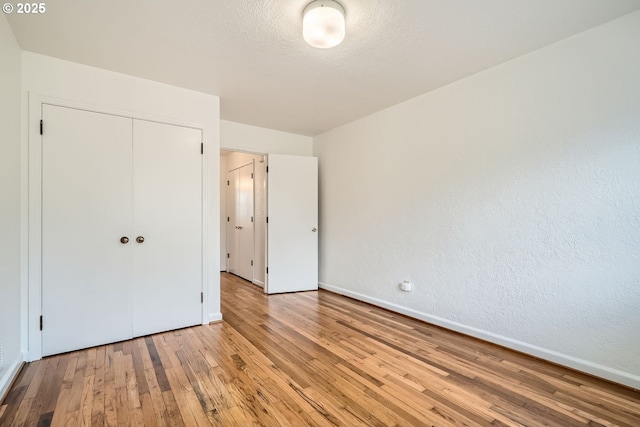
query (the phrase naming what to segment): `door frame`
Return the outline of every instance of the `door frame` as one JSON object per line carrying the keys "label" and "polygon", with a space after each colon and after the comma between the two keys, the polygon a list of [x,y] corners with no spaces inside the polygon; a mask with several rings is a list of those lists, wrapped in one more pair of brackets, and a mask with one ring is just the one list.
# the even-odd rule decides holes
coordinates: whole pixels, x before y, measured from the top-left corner
{"label": "door frame", "polygon": [[[21,187],[27,190],[26,206],[22,206],[27,210],[27,224],[23,229],[23,253],[26,259],[26,266],[24,266],[27,295],[23,295],[23,308],[26,308],[26,326],[23,326],[22,333],[26,338],[25,361],[32,361],[42,359],[42,333],[40,329],[40,317],[42,313],[42,198],[42,136],[39,131],[43,104],[75,109],[191,128],[200,130],[203,144],[208,140],[205,136],[205,127],[201,124],[193,123],[114,108],[94,105],[31,93],[28,93],[27,144],[27,170],[28,183]],[[201,308],[201,324],[209,324],[209,316],[206,303],[209,299],[208,290],[209,276],[208,261],[210,254],[208,244],[210,231],[208,227],[210,190],[207,177],[209,176],[208,163],[209,151],[205,145],[202,157],[202,258],[201,269],[203,301]]]}

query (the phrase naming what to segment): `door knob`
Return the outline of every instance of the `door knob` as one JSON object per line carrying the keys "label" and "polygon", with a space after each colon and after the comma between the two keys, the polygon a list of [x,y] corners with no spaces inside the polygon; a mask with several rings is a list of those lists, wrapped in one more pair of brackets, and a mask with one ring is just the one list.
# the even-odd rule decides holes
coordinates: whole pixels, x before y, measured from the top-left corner
{"label": "door knob", "polygon": [[125,236],[124,236],[120,238],[120,242],[123,244],[127,244],[129,242],[129,238]]}
{"label": "door knob", "polygon": [[236,228],[240,230],[244,227],[241,226],[237,226]]}
{"label": "door knob", "polygon": [[144,238],[143,236],[139,236],[136,238],[136,242],[139,243],[143,243],[145,239]]}
{"label": "door knob", "polygon": [[315,227],[313,227],[312,230],[312,232],[317,232],[317,228]]}

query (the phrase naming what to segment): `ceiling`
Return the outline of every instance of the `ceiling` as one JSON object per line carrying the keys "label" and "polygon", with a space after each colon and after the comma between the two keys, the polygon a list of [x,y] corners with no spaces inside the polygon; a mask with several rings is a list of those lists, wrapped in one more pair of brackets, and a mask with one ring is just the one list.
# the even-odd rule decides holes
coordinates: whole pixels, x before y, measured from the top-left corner
{"label": "ceiling", "polygon": [[312,136],[424,93],[639,9],[639,0],[338,0],[345,8],[347,33],[345,41],[334,49],[314,49],[302,40],[301,15],[308,0],[56,0],[46,2],[47,11],[41,15],[5,14],[21,47],[26,50],[220,96],[222,119]]}

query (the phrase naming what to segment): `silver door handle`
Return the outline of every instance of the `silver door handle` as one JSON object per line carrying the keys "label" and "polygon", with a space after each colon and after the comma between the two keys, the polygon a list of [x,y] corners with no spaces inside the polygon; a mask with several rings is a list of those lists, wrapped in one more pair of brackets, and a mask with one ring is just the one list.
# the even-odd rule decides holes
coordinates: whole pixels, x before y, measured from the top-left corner
{"label": "silver door handle", "polygon": [[313,227],[311,231],[313,232],[317,232],[317,228],[315,227]]}
{"label": "silver door handle", "polygon": [[120,242],[123,244],[127,244],[129,242],[129,238],[125,236],[124,236],[120,238]]}

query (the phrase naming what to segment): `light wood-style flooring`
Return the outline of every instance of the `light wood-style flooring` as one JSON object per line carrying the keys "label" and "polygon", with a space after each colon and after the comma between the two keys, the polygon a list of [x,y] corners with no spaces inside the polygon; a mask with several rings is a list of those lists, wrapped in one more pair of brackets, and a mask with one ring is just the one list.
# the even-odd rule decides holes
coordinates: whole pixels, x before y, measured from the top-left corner
{"label": "light wood-style flooring", "polygon": [[0,408],[0,426],[314,426],[640,426],[640,393],[632,390],[324,291],[265,296],[261,289],[230,275],[222,274],[223,321],[51,357],[26,365]]}

